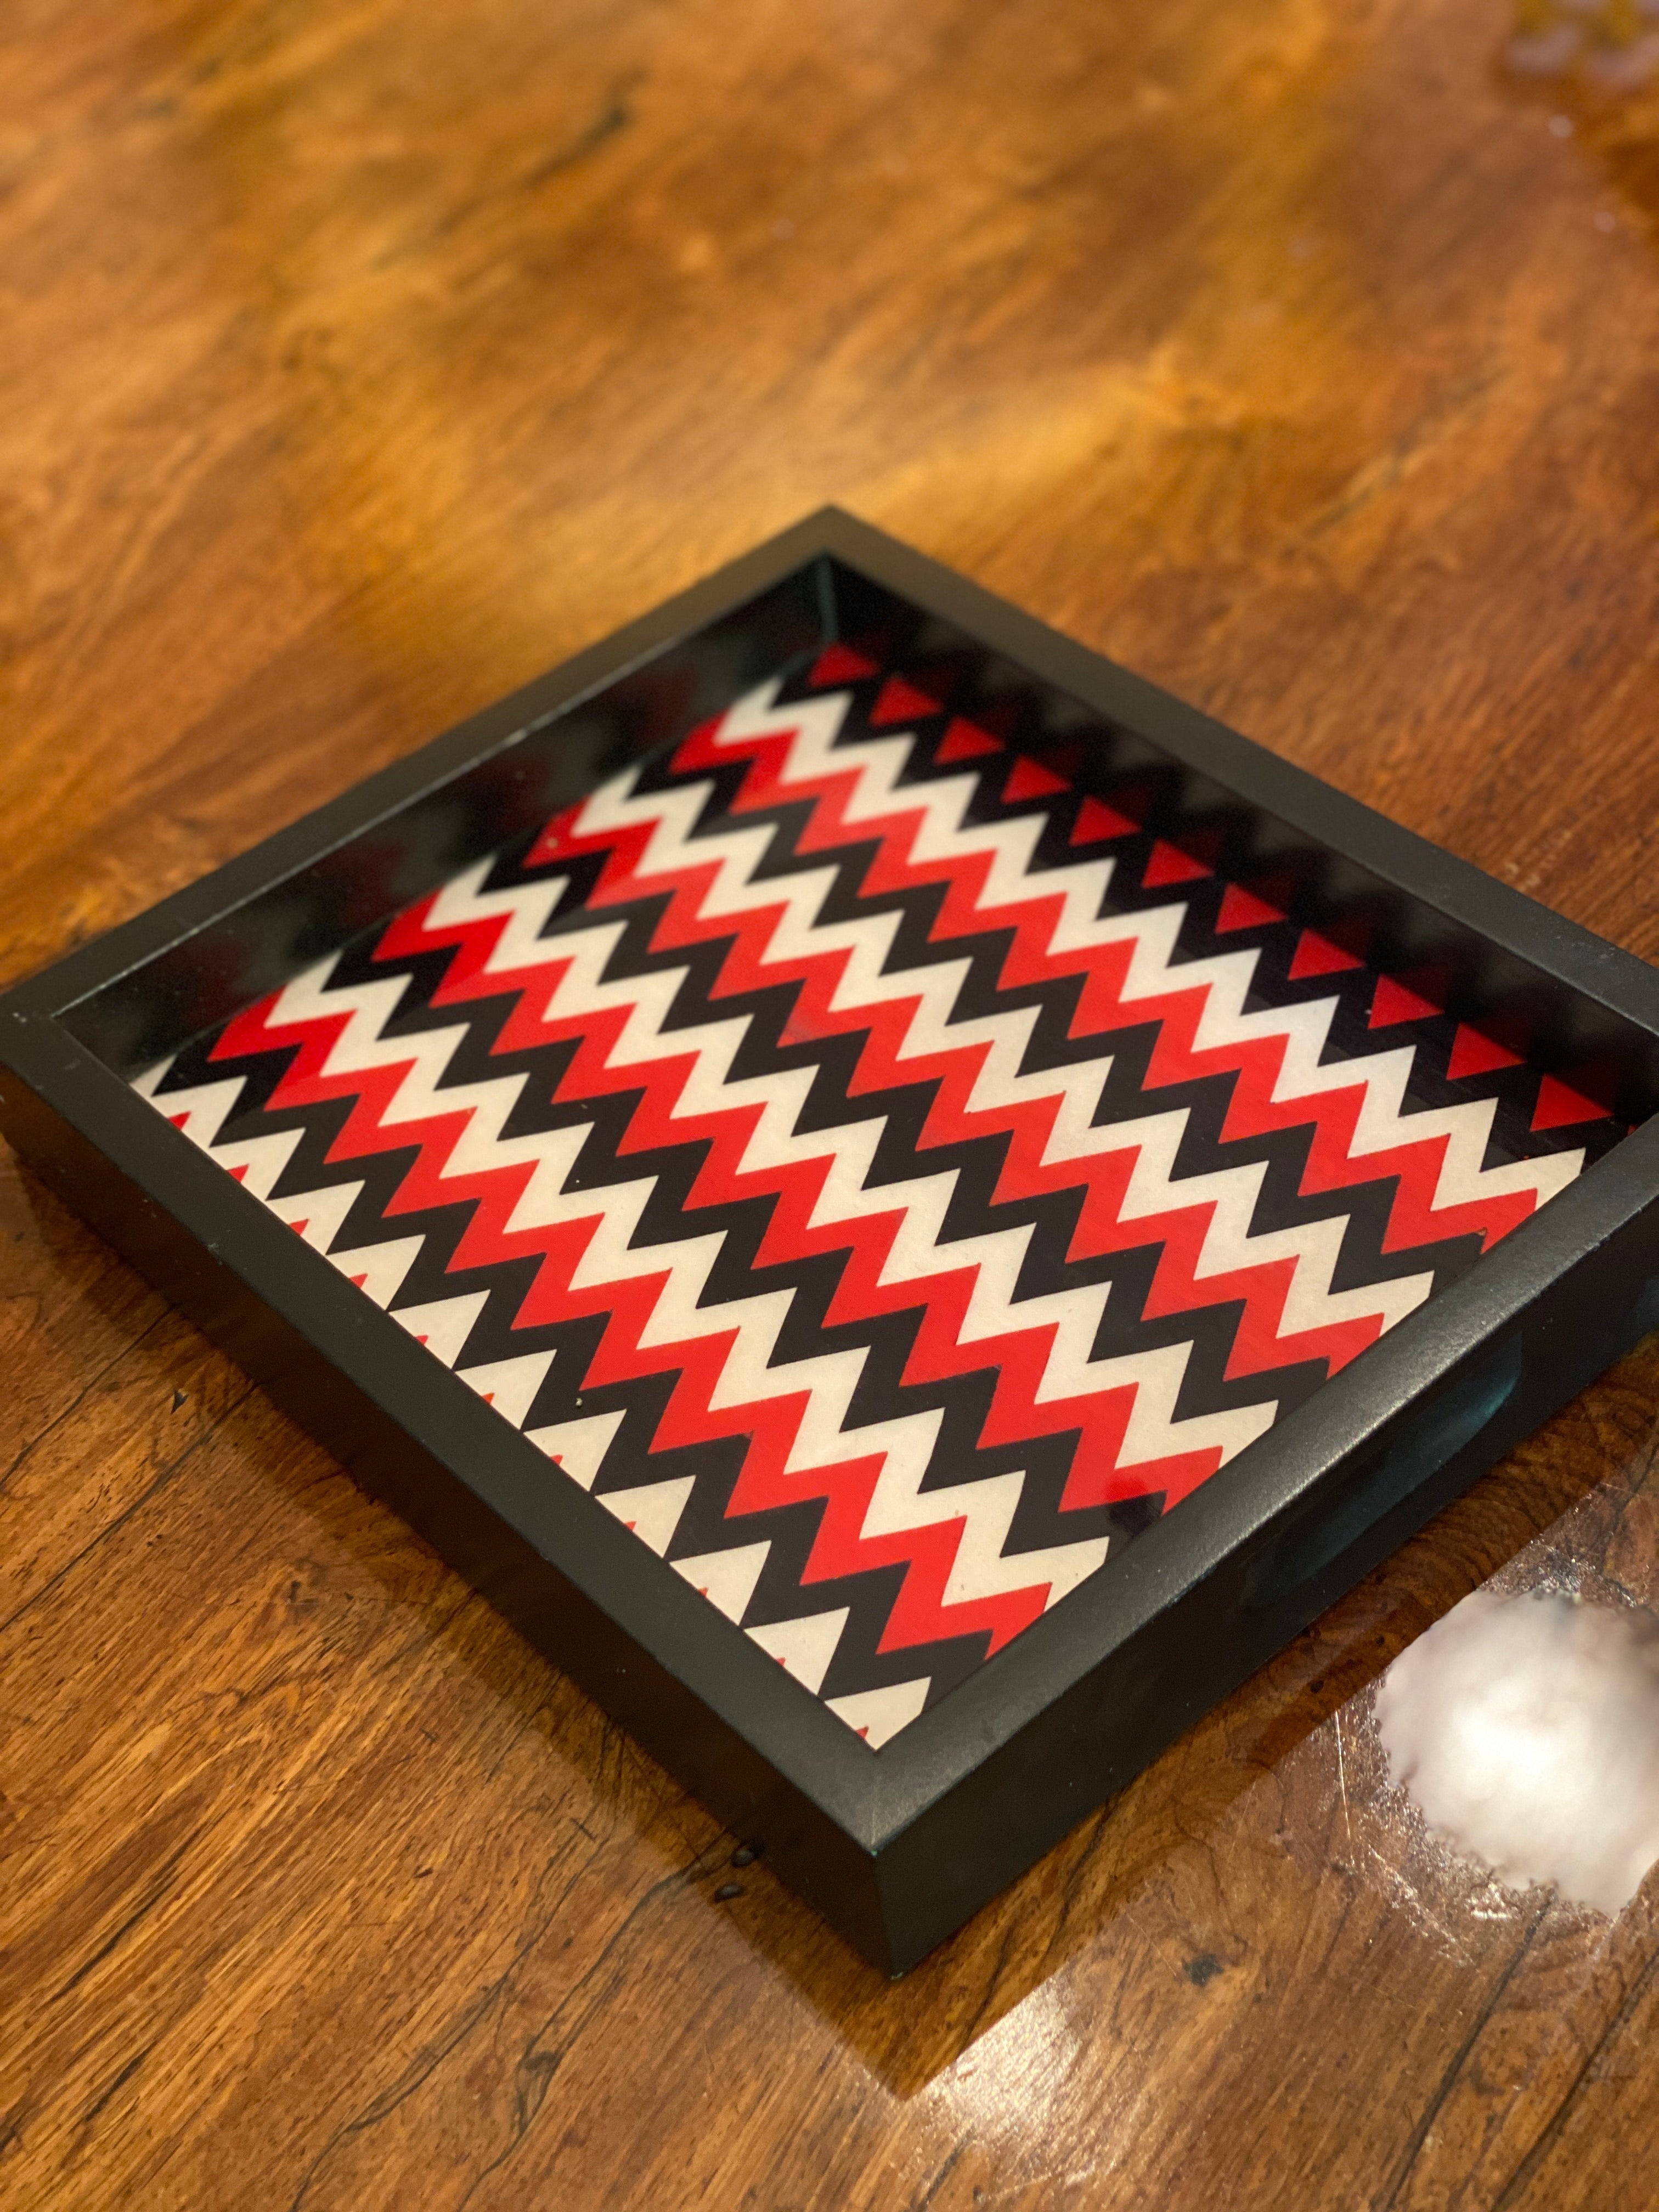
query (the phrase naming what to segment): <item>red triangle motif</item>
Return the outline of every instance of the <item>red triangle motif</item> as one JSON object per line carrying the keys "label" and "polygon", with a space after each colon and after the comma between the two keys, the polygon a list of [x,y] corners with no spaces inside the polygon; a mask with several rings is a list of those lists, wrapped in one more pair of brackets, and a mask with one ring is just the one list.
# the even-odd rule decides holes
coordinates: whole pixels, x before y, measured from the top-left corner
{"label": "red triangle motif", "polygon": [[1537,1105],[1530,1126],[1534,1133],[1583,1121],[1598,1121],[1607,1117],[1608,1110],[1559,1079],[1546,1073],[1542,1079]]}
{"label": "red triangle motif", "polygon": [[968,720],[957,716],[951,721],[934,754],[935,763],[951,763],[1004,750],[1000,741]]}
{"label": "red triangle motif", "polygon": [[814,686],[853,681],[878,673],[877,665],[848,646],[834,642],[819,655],[811,670],[808,680]]}
{"label": "red triangle motif", "polygon": [[1258,927],[1283,921],[1285,917],[1282,910],[1241,886],[1229,883],[1225,887],[1215,927],[1217,933]]}
{"label": "red triangle motif", "polygon": [[1068,842],[1073,845],[1091,843],[1134,834],[1139,825],[1116,810],[1090,796],[1085,796],[1082,801]]}
{"label": "red triangle motif", "polygon": [[1156,840],[1143,873],[1143,887],[1151,888],[1208,877],[1212,872],[1209,868],[1174,845],[1163,840]]}
{"label": "red triangle motif", "polygon": [[1468,1025],[1460,1025],[1455,1038],[1448,1066],[1448,1079],[1454,1081],[1521,1065],[1521,1057]]}
{"label": "red triangle motif", "polygon": [[1304,930],[1289,969],[1289,979],[1294,981],[1360,968],[1364,963],[1359,958],[1314,931]]}
{"label": "red triangle motif", "polygon": [[303,1236],[308,1225],[308,1218],[289,1224],[295,1233]]}
{"label": "red triangle motif", "polygon": [[1023,756],[1017,757],[1004,788],[1004,803],[1012,804],[1030,798],[1064,792],[1067,787],[1064,781],[1028,757]]}
{"label": "red triangle motif", "polygon": [[240,1183],[245,1178],[248,1164],[243,1163],[230,1169],[229,1172],[233,1179]]}
{"label": "red triangle motif", "polygon": [[940,703],[901,677],[889,678],[878,695],[870,718],[872,726],[882,726],[937,715],[941,710]]}
{"label": "red triangle motif", "polygon": [[1369,1019],[1369,1028],[1376,1029],[1432,1017],[1443,1011],[1425,998],[1395,979],[1385,975],[1379,979]]}

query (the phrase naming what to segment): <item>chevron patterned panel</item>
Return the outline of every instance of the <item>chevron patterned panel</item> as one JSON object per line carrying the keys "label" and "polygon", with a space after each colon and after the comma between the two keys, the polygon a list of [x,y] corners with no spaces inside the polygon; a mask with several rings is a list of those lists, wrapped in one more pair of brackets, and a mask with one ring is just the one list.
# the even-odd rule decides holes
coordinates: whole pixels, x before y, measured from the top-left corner
{"label": "chevron patterned panel", "polygon": [[168,1118],[544,1451],[550,1480],[578,1482],[873,1747],[889,1739],[1564,1186],[1624,1132],[1600,1107],[1329,936],[1292,921],[1266,889],[1218,874],[1220,840],[1148,807],[1155,773],[1080,790],[1056,750],[1012,750],[988,693],[950,713],[938,672],[889,669],[837,646],[801,680],[771,683],[150,1072],[137,1085]]}

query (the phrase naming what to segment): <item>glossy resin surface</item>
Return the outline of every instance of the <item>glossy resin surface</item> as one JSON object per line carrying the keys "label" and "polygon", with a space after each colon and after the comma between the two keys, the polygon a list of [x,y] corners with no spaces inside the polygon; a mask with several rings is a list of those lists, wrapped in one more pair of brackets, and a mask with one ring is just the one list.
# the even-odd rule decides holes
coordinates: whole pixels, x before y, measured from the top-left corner
{"label": "glossy resin surface", "polygon": [[883,651],[835,646],[761,686],[146,1073],[138,1085],[171,1120],[547,1453],[550,1480],[579,1482],[873,1747],[879,1747],[1560,1189],[1625,1133],[1607,1103],[1528,1060],[1523,1018],[1475,1026],[1442,1009],[1457,978],[1431,958],[1400,974],[1370,964],[1377,916],[1213,787],[983,657]]}

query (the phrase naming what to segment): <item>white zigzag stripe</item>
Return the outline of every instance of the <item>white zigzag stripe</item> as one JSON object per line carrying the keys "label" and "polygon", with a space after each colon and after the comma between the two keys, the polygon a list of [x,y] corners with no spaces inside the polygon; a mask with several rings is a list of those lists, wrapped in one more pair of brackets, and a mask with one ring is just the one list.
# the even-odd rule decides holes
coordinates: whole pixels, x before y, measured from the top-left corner
{"label": "white zigzag stripe", "polygon": [[[593,1194],[566,1190],[584,1130],[509,1139],[501,1134],[525,1078],[438,1088],[465,1024],[385,1044],[380,1030],[404,989],[399,979],[325,991],[332,961],[296,979],[283,994],[272,1023],[350,1012],[325,1066],[331,1077],[394,1062],[403,1068],[385,1123],[470,1115],[442,1173],[450,1177],[517,1164],[531,1170],[508,1229],[594,1221],[576,1285],[662,1276],[643,1344],[737,1331],[714,1401],[719,1407],[805,1392],[792,1470],[884,1454],[864,1532],[872,1536],[962,1519],[950,1600],[1051,1583],[1050,1602],[1099,1564],[1103,1541],[1003,1558],[1022,1478],[1014,1474],[922,1493],[939,1417],[922,1414],[848,1431],[843,1425],[866,1355],[847,1351],[772,1366],[789,1292],[700,1309],[721,1237],[635,1248],[650,1178]],[[543,939],[562,881],[483,894],[484,864],[444,889],[431,910],[434,927],[500,915],[507,922],[485,972],[560,967],[544,1012],[555,1020],[615,1007],[625,1017],[608,1066],[685,1055],[690,1062],[676,1118],[746,1105],[759,1109],[742,1170],[830,1158],[814,1224],[903,1211],[882,1281],[973,1270],[962,1341],[1051,1326],[1055,1331],[1039,1395],[1046,1400],[1133,1385],[1124,1465],[1216,1446],[1228,1458],[1272,1423],[1274,1405],[1178,1421],[1174,1411],[1190,1346],[1100,1361],[1090,1358],[1107,1291],[1014,1300],[1030,1228],[941,1243],[954,1172],[872,1188],[866,1182],[882,1125],[871,1121],[803,1136],[796,1129],[811,1072],[736,1081],[730,1073],[747,1017],[663,1031],[685,969],[608,983],[602,977],[624,924],[601,921]],[[1124,1151],[1133,1155],[1124,1218],[1210,1205],[1197,1273],[1201,1277],[1285,1258],[1295,1263],[1285,1332],[1376,1314],[1389,1327],[1427,1294],[1428,1276],[1350,1292],[1330,1289],[1345,1220],[1252,1235],[1263,1167],[1171,1179],[1185,1109],[1101,1130],[1092,1127],[1104,1066],[1021,1075],[1033,1010],[952,1021],[967,960],[887,973],[898,917],[820,922],[832,866],[756,883],[753,873],[773,834],[763,824],[690,839],[710,785],[636,798],[632,771],[596,792],[580,811],[578,835],[650,825],[640,875],[718,862],[698,911],[710,919],[770,908],[764,964],[845,951],[834,1006],[908,1005],[902,1059],[983,1045],[969,1104],[980,1112],[1041,1099],[1056,1105],[1045,1162]],[[717,735],[724,744],[791,732],[785,783],[853,774],[848,819],[907,815],[913,861],[989,860],[979,909],[1057,897],[1051,955],[1127,942],[1127,1000],[1201,989],[1199,1048],[1280,1036],[1285,1044],[1276,1100],[1363,1085],[1356,1154],[1445,1135],[1436,1206],[1528,1188],[1541,1200],[1576,1174],[1582,1154],[1481,1169],[1493,1108],[1474,1104],[1401,1116],[1411,1048],[1320,1066],[1335,1000],[1245,1012],[1253,951],[1170,967],[1182,906],[1103,918],[1109,861],[1029,873],[1039,822],[964,825],[970,775],[896,792],[913,742],[902,735],[830,756],[848,704],[843,694],[775,712],[770,684],[734,707]],[[240,1087],[234,1079],[163,1102],[195,1141],[209,1147]],[[295,1133],[216,1152],[265,1199],[299,1139]],[[327,1246],[360,1186],[282,1201],[285,1218],[313,1207],[307,1237]],[[331,1255],[355,1274],[363,1253]]]}

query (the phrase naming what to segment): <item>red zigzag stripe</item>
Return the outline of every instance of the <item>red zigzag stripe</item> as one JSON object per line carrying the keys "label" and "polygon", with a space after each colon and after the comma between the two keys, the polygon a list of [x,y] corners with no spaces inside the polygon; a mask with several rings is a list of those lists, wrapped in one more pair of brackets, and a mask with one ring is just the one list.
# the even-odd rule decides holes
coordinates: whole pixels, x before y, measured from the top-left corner
{"label": "red zigzag stripe", "polygon": [[[283,1024],[273,1000],[234,1024],[218,1048],[221,1056],[298,1041],[303,1048],[274,1105],[358,1094],[334,1158],[344,1159],[418,1140],[421,1153],[394,1202],[397,1212],[471,1197],[477,1206],[455,1264],[471,1267],[531,1250],[544,1264],[520,1319],[526,1325],[586,1311],[611,1316],[592,1382],[681,1370],[658,1440],[664,1446],[710,1435],[752,1432],[736,1510],[818,1495],[829,1501],[811,1572],[836,1574],[902,1557],[913,1566],[889,1640],[952,1632],[967,1625],[959,1607],[940,1625],[955,1538],[948,1526],[862,1537],[879,1460],[787,1473],[805,1396],[715,1410],[712,1405],[735,1331],[643,1346],[666,1273],[579,1288],[573,1282],[597,1220],[515,1231],[507,1224],[534,1171],[526,1164],[454,1171],[473,1109],[386,1127],[410,1058],[330,1077],[323,1069],[350,1015]],[[1126,1221],[1122,1208],[1137,1156],[1121,1152],[1044,1164],[1060,1103],[1054,1097],[971,1104],[990,1045],[905,1056],[920,999],[834,1005],[851,956],[841,949],[780,962],[769,955],[783,904],[712,916],[702,912],[719,862],[652,872],[643,866],[663,817],[624,830],[584,836],[579,809],[550,826],[538,860],[600,848],[608,859],[592,901],[596,920],[619,902],[668,890],[671,902],[653,944],[669,951],[716,935],[732,937],[715,996],[793,979],[800,984],[791,1036],[866,1032],[854,1088],[870,1092],[926,1079],[940,1084],[922,1141],[936,1146],[1003,1129],[1012,1135],[999,1200],[1084,1185],[1088,1196],[1070,1257],[1164,1242],[1150,1311],[1175,1312],[1243,1297],[1247,1308],[1232,1371],[1246,1372],[1311,1355],[1340,1364],[1377,1334],[1381,1316],[1281,1339],[1291,1259],[1198,1279],[1195,1272],[1212,1202]],[[574,1097],[644,1087],[626,1139],[629,1150],[706,1137],[712,1147],[692,1198],[694,1206],[767,1192],[776,1199],[762,1264],[813,1251],[848,1254],[832,1322],[926,1304],[907,1379],[921,1381],[997,1364],[1002,1370],[987,1442],[1082,1427],[1079,1464],[1116,1470],[1133,1390],[1039,1403],[1053,1328],[1029,1328],[961,1343],[978,1268],[945,1267],[917,1280],[881,1284],[904,1217],[901,1209],[812,1226],[830,1158],[745,1170],[740,1163],[762,1114],[751,1104],[678,1115],[696,1055],[675,1051],[613,1069],[608,1063],[631,1016],[624,1006],[550,1021],[543,1012],[559,963],[556,940],[523,976],[499,1049],[580,1038],[561,1095]],[[1306,1188],[1328,1190],[1389,1173],[1402,1176],[1389,1238],[1398,1247],[1478,1225],[1490,1241],[1531,1209],[1531,1194],[1437,1210],[1432,1204],[1447,1139],[1352,1158],[1365,1081],[1297,1100],[1274,1101],[1286,1054],[1283,1037],[1199,1045],[1208,983],[1126,1000],[1133,943],[1057,954],[1050,948],[1062,901],[1041,888],[1012,902],[987,900],[994,854],[935,862],[915,855],[925,805],[849,823],[846,811],[861,781],[858,767],[787,787],[817,801],[803,849],[831,852],[855,838],[878,842],[866,893],[922,882],[948,884],[934,939],[942,943],[1012,927],[1002,987],[1080,972],[1088,981],[1074,1035],[1159,1020],[1154,1083],[1237,1073],[1229,1136],[1304,1125],[1316,1130]],[[383,956],[449,943],[456,957],[434,1004],[442,1006],[515,987],[514,974],[484,974],[508,929],[506,915],[434,923],[430,899],[390,926]],[[735,813],[775,803],[790,750],[788,737],[761,738]],[[1184,1490],[1217,1463],[1213,1447],[1190,1465],[1147,1465],[1121,1487]],[[973,1622],[1005,1641],[1042,1592],[981,1607]],[[690,742],[676,765],[695,769],[708,732]]]}

